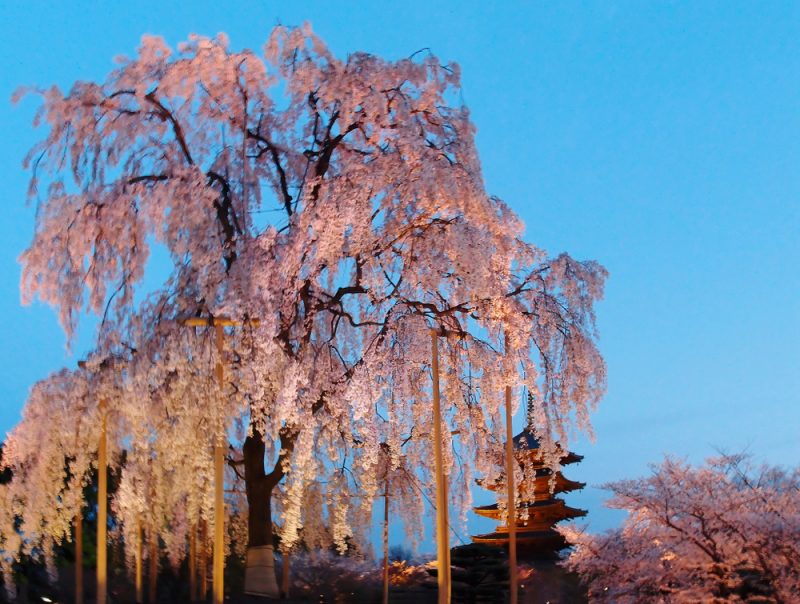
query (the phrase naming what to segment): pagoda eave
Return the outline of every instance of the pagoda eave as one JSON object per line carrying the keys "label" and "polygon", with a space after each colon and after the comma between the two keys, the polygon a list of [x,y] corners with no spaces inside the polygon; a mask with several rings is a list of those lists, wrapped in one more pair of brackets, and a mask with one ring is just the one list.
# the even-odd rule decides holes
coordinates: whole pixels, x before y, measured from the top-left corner
{"label": "pagoda eave", "polygon": [[[516,535],[516,541],[518,545],[527,546],[533,549],[554,550],[559,550],[569,546],[566,540],[559,532],[552,530],[544,530],[542,531],[519,531]],[[485,534],[471,536],[474,542],[497,546],[507,546],[509,541],[508,533],[496,532]]]}
{"label": "pagoda eave", "polygon": [[[515,451],[515,456],[519,462],[533,465],[535,467],[543,468],[547,466],[539,450],[533,450],[519,449]],[[563,466],[568,465],[582,461],[584,457],[580,455],[572,452],[568,452],[559,458],[559,464]]]}
{"label": "pagoda eave", "polygon": [[[537,523],[546,522],[551,524],[563,520],[586,516],[588,511],[565,505],[564,501],[559,499],[552,499],[547,501],[529,502],[517,507],[517,517],[523,516],[527,510],[528,518],[525,522],[520,519],[516,525],[524,527],[531,523]],[[506,512],[496,504],[472,508],[474,512],[479,515],[497,520],[505,518]]]}
{"label": "pagoda eave", "polygon": [[[587,483],[575,481],[565,478],[561,472],[557,473],[555,478],[552,493],[550,489],[553,474],[548,474],[538,470],[532,485],[528,482],[524,482],[517,486],[521,495],[526,495],[532,493],[535,495],[543,495],[574,491],[584,489]],[[477,479],[475,484],[494,492],[506,492],[506,486],[503,480],[488,484],[485,480]]]}

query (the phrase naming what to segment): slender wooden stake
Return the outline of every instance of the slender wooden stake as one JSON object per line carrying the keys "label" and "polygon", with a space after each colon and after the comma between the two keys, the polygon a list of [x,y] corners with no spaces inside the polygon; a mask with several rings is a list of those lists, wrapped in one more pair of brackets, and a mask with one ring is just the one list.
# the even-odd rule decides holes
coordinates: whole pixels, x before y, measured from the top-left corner
{"label": "slender wooden stake", "polygon": [[281,585],[282,597],[287,600],[290,596],[290,554],[284,551],[283,556],[282,570]]}
{"label": "slender wooden stake", "polygon": [[75,600],[76,604],[83,604],[84,598],[83,573],[83,520],[81,507],[79,507],[76,514],[75,521],[75,581],[76,585],[75,590]]}
{"label": "slender wooden stake", "polygon": [[449,536],[447,482],[444,470],[440,399],[438,348],[438,334],[431,330],[432,350],[433,402],[433,417],[434,427],[433,436],[434,440],[433,444],[435,460],[437,513],[437,562],[438,600],[439,604],[449,604],[451,595]]}
{"label": "slender wooden stake", "polygon": [[[223,463],[224,447],[224,434],[218,432],[215,444],[214,453],[215,476],[214,531],[213,566],[213,604],[223,604],[224,598],[224,495],[223,491],[224,483]],[[215,326],[218,357],[216,372],[221,392],[224,385],[224,372],[222,358],[224,347],[224,327],[218,324]]]}
{"label": "slender wooden stake", "polygon": [[208,568],[207,551],[207,524],[205,519],[201,519],[200,529],[199,556],[200,600],[205,603],[207,596],[208,588],[207,575]]}
{"label": "slender wooden stake", "polygon": [[506,414],[506,466],[507,488],[507,522],[509,538],[509,556],[508,560],[509,574],[510,604],[517,604],[518,598],[518,584],[517,565],[516,512],[514,466],[513,439],[511,401],[511,387],[506,385],[505,392]]}
{"label": "slender wooden stake", "polygon": [[106,604],[107,600],[107,433],[106,400],[100,400],[101,429],[98,447],[98,489],[97,504],[98,508],[97,517],[97,564],[96,569],[97,587],[96,604]]}
{"label": "slender wooden stake", "polygon": [[141,520],[138,520],[136,530],[135,570],[135,596],[137,604],[144,604],[143,577],[143,538]]}
{"label": "slender wooden stake", "polygon": [[[224,596],[224,480],[224,455],[227,444],[224,426],[220,424],[214,444],[215,490],[214,518],[215,522],[213,545],[213,604],[223,604]],[[191,327],[210,326],[215,326],[216,345],[219,356],[216,368],[216,374],[221,390],[224,384],[224,370],[222,360],[222,356],[224,348],[224,327],[242,324],[220,315],[219,317],[188,317],[179,320],[183,325]],[[206,525],[201,525],[203,536],[200,552],[201,564],[203,571],[200,584],[201,598],[204,602],[207,590],[206,531]],[[259,319],[251,319],[247,322],[255,327],[260,324]]]}
{"label": "slender wooden stake", "polygon": [[188,568],[189,576],[190,602],[197,602],[197,552],[196,531],[196,527],[193,523],[190,527],[189,540],[189,553]]}
{"label": "slender wooden stake", "polygon": [[387,477],[385,485],[384,502],[383,544],[383,604],[388,604],[389,600],[389,482]]}
{"label": "slender wooden stake", "polygon": [[148,600],[150,604],[156,604],[157,598],[158,559],[158,537],[154,528],[151,528],[149,535],[149,591]]}
{"label": "slender wooden stake", "polygon": [[224,578],[224,512],[223,489],[223,452],[222,437],[218,437],[215,446],[214,454],[215,472],[215,507],[214,511],[215,519],[213,553],[213,604],[223,604],[224,596],[224,588],[223,584]]}

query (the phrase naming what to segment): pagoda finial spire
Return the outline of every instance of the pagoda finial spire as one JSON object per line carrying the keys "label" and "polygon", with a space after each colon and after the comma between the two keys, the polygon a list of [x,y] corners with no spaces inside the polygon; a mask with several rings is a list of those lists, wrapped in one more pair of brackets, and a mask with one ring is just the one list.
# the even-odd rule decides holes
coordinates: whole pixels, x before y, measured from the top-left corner
{"label": "pagoda finial spire", "polygon": [[526,417],[527,421],[526,425],[525,430],[531,433],[534,433],[535,418],[534,417],[535,396],[529,389],[527,392],[527,406]]}

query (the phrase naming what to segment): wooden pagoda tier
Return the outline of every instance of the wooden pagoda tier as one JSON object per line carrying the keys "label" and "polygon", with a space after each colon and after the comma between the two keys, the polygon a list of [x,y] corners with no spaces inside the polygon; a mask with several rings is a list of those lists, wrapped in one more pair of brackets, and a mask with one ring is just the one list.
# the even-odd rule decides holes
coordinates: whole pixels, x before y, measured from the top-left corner
{"label": "wooden pagoda tier", "polygon": [[[553,490],[550,489],[551,477],[553,473],[549,468],[539,468],[535,470],[535,480],[523,482],[522,484],[517,485],[517,490],[523,498],[533,495],[535,500],[540,500],[544,497],[553,494],[563,493],[582,489],[586,486],[585,483],[575,481],[565,478],[561,472],[556,472],[554,481]],[[504,481],[497,481],[490,483],[486,481],[478,480],[477,483],[488,490],[505,492],[506,487]]]}
{"label": "wooden pagoda tier", "polygon": [[[559,471],[554,474],[552,469],[547,467],[543,461],[538,440],[527,429],[513,438],[515,456],[519,464],[534,468],[533,477],[516,486],[521,500],[516,511],[516,537],[519,550],[522,555],[533,558],[550,557],[569,545],[553,527],[560,521],[586,516],[586,510],[569,507],[562,499],[554,497],[555,494],[584,489],[585,483],[569,480]],[[472,536],[473,542],[507,547],[509,539],[508,527],[504,522],[506,513],[496,504],[473,508],[477,514],[501,522],[493,533]],[[494,482],[478,481],[480,485],[492,491],[505,492],[506,487],[504,477]],[[581,461],[584,457],[570,452],[566,452],[561,456],[560,463],[566,465]]]}
{"label": "wooden pagoda tier", "polygon": [[[542,468],[546,467],[540,449],[540,443],[531,432],[526,429],[519,434],[513,437],[513,443],[515,455],[521,462],[524,461],[538,468]],[[564,452],[558,444],[557,449],[563,453],[559,461],[562,466],[579,462],[583,460],[583,456],[570,452]]]}
{"label": "wooden pagoda tier", "polygon": [[[544,531],[521,531],[516,534],[518,555],[530,558],[541,558],[550,559],[555,556],[557,552],[569,546],[565,538],[552,528]],[[491,545],[497,547],[508,547],[508,534],[500,531],[492,533],[472,536],[473,542]]]}
{"label": "wooden pagoda tier", "polygon": [[[546,500],[523,503],[517,507],[518,520],[517,525],[518,529],[535,530],[543,530],[562,520],[576,518],[584,516],[588,513],[584,510],[567,506],[563,500],[554,498]],[[498,520],[504,520],[505,512],[499,508],[498,503],[474,508],[475,512],[480,515]],[[498,532],[507,532],[508,528],[504,525],[499,525]],[[519,518],[527,510],[527,519]]]}

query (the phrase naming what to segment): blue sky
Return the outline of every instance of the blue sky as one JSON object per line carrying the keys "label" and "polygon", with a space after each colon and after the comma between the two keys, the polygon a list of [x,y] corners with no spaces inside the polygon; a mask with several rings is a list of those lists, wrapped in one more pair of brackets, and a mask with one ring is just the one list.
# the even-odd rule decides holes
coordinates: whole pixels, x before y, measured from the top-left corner
{"label": "blue sky", "polygon": [[[114,55],[132,54],[142,33],[162,34],[173,45],[191,33],[228,33],[233,47],[261,48],[272,25],[310,22],[339,56],[357,49],[397,59],[427,46],[443,60],[461,64],[465,101],[471,109],[488,189],[506,200],[525,219],[528,239],[553,252],[600,260],[612,273],[598,318],[609,375],[609,392],[595,416],[596,442],[576,445],[587,458],[568,475],[595,485],[618,478],[641,475],[667,452],[698,461],[720,449],[750,451],[759,460],[796,465],[800,456],[800,237],[800,4],[789,2],[581,2],[273,2],[5,2],[0,4],[0,113],[4,219],[0,225],[0,308],[4,325],[0,356],[0,433],[15,424],[30,384],[73,359],[51,309],[19,306],[17,257],[31,239],[34,215],[24,203],[27,180],[20,161],[37,137],[30,124],[36,102],[10,105],[10,93],[20,84],[68,86],[77,79],[100,79],[111,69]],[[602,491],[593,487],[567,500],[590,509],[592,528],[612,526],[619,516],[601,510]],[[78,354],[90,342],[90,330],[84,329],[75,348]],[[469,530],[491,530],[473,518]]]}

